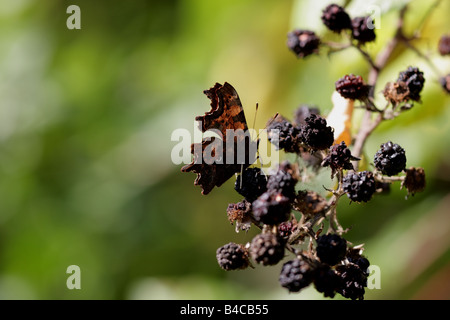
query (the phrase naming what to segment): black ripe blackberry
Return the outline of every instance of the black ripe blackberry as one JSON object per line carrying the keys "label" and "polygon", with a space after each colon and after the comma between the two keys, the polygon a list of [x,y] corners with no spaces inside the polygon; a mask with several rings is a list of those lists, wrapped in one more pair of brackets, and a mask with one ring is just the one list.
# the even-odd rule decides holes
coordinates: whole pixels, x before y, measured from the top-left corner
{"label": "black ripe blackberry", "polygon": [[438,44],[438,48],[439,52],[442,56],[446,55],[450,55],[450,35],[442,35],[440,39]]}
{"label": "black ripe blackberry", "polygon": [[450,93],[450,74],[449,74],[441,78],[440,79],[440,83],[442,87],[446,92],[446,93]]}
{"label": "black ripe blackberry", "polygon": [[299,136],[301,132],[300,128],[292,125],[291,123],[281,116],[277,116],[274,120],[271,119],[268,124],[266,129],[267,131],[269,141],[276,146],[277,150],[283,149],[287,152],[295,153],[299,152],[300,137]]}
{"label": "black ripe blackberry", "polygon": [[246,249],[240,244],[235,243],[231,242],[217,249],[216,256],[219,266],[223,269],[228,271],[231,270],[243,269],[249,266],[248,253]]}
{"label": "black ripe blackberry", "polygon": [[265,175],[260,168],[252,167],[254,168],[246,168],[241,175],[238,176],[235,183],[235,190],[240,194],[245,197],[246,200],[250,201],[250,202],[254,200],[267,190],[267,180]]}
{"label": "black ripe blackberry", "polygon": [[310,285],[314,278],[314,271],[308,262],[300,259],[295,259],[287,262],[283,264],[279,278],[279,281],[281,285],[289,290],[289,292],[298,292],[302,289]]}
{"label": "black ripe blackberry", "polygon": [[285,249],[284,245],[284,241],[278,236],[274,234],[270,233],[262,233],[255,236],[252,241],[250,247],[250,252],[252,259],[256,262],[265,266],[271,265],[275,265],[284,258]]}
{"label": "black ripe blackberry", "polygon": [[318,237],[317,241],[317,245],[316,249],[317,255],[321,262],[325,263],[331,266],[335,265],[341,261],[345,256],[347,248],[347,243],[345,239],[336,234],[326,234]]}
{"label": "black ripe blackberry", "polygon": [[409,98],[414,101],[420,101],[420,93],[424,85],[425,79],[422,72],[416,67],[409,66],[407,70],[400,73],[397,81],[406,83],[408,87],[409,91]]}
{"label": "black ripe blackberry", "polygon": [[380,146],[380,149],[376,153],[374,159],[374,163],[375,167],[385,175],[390,176],[396,175],[404,170],[406,165],[406,159],[405,150],[397,144],[395,144],[389,141]]}
{"label": "black ripe blackberry", "polygon": [[293,123],[298,126],[306,124],[305,123],[305,119],[312,114],[320,115],[320,111],[316,106],[312,106],[304,104],[302,104],[295,110]]}
{"label": "black ripe blackberry", "polygon": [[334,298],[337,289],[341,287],[341,279],[339,275],[332,269],[327,265],[324,264],[317,268],[314,277],[314,285],[317,291],[323,293],[325,298],[326,297]]}
{"label": "black ripe blackberry", "polygon": [[314,150],[322,150],[327,149],[333,144],[334,140],[334,136],[333,129],[327,125],[327,123],[325,119],[315,114],[312,114],[305,119],[305,124],[302,128],[302,132],[301,134],[303,142],[309,147]]}
{"label": "black ripe blackberry", "polygon": [[357,158],[352,156],[350,151],[343,140],[340,144],[336,144],[331,147],[328,156],[324,158],[323,163],[322,161],[322,166],[326,167],[328,166],[332,169],[332,173],[334,176],[335,171],[342,169],[353,169],[353,165],[351,164],[351,160],[360,160]]}
{"label": "black ripe blackberry", "polygon": [[367,278],[368,274],[357,265],[352,263],[344,265],[340,265],[336,267],[336,272],[340,278],[340,286],[336,291],[346,298],[349,298],[353,300],[360,300],[364,299],[365,289],[367,286]]}
{"label": "black ripe blackberry", "polygon": [[369,86],[365,84],[365,83],[361,76],[357,76],[352,74],[349,74],[339,79],[335,84],[336,91],[343,97],[347,99],[356,100],[363,100],[367,99],[369,92]]}
{"label": "black ripe blackberry", "polygon": [[338,33],[345,29],[352,29],[352,23],[350,18],[345,9],[340,6],[336,4],[329,4],[323,11],[322,18],[321,16],[322,21],[330,30]]}
{"label": "black ripe blackberry", "polygon": [[374,21],[371,16],[366,16],[364,17],[357,17],[353,19],[352,20],[352,37],[360,43],[362,44],[367,42],[371,42],[375,40],[376,36],[375,32],[374,31]]}
{"label": "black ripe blackberry", "polygon": [[376,184],[373,173],[369,171],[364,171],[360,172],[348,173],[343,179],[343,189],[346,193],[350,200],[357,202],[365,202],[369,201],[376,190]]}
{"label": "black ripe blackberry", "polygon": [[405,180],[402,183],[402,187],[406,187],[408,191],[408,193],[413,195],[418,192],[420,192],[424,190],[426,185],[425,174],[425,173],[424,169],[419,167],[420,168],[409,167],[411,168],[405,170],[406,172]]}
{"label": "black ripe blackberry", "polygon": [[252,203],[252,209],[255,220],[264,224],[272,225],[276,225],[280,223],[288,220],[290,216],[291,206],[291,199],[285,196],[279,191],[271,189],[265,192]]}
{"label": "black ripe blackberry", "polygon": [[369,271],[368,269],[370,265],[370,263],[368,259],[361,255],[361,249],[349,248],[347,252],[346,257],[349,263],[352,263],[358,266],[367,276],[369,275]]}
{"label": "black ripe blackberry", "polygon": [[267,184],[267,189],[277,191],[282,193],[282,194],[290,199],[293,199],[295,195],[295,186],[298,180],[296,177],[295,167],[285,160],[284,162],[279,165],[277,169],[272,172],[269,176]]}
{"label": "black ripe blackberry", "polygon": [[298,58],[303,58],[317,52],[320,44],[320,40],[318,36],[312,31],[306,30],[295,30],[289,33],[288,32],[288,37],[287,44],[288,48],[295,53]]}

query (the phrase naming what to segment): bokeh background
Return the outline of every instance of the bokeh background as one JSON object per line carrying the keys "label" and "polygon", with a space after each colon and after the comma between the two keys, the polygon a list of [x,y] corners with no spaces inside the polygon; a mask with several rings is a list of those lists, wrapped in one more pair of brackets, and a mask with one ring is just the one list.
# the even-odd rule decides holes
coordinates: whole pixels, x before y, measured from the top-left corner
{"label": "bokeh background", "polygon": [[[321,299],[312,287],[298,294],[289,294],[277,284],[280,265],[226,273],[217,266],[215,249],[231,241],[247,243],[258,231],[237,234],[226,218],[226,205],[240,200],[231,180],[207,196],[201,196],[199,187],[193,186],[194,174],[184,174],[171,160],[171,133],[179,127],[194,131],[194,117],[209,110],[209,101],[201,92],[217,82],[230,82],[239,92],[249,123],[253,123],[255,104],[260,103],[255,128],[263,128],[268,118],[278,112],[289,118],[299,104],[308,103],[319,106],[323,115],[330,111],[334,82],[348,72],[367,76],[368,66],[353,48],[329,57],[325,53],[299,61],[286,47],[286,33],[294,28],[312,29],[322,36],[334,39],[321,24],[320,13],[330,1],[182,0],[158,1],[0,0],[0,299]],[[377,92],[411,64],[425,71],[426,83],[421,102],[395,120],[383,123],[366,144],[366,154],[371,158],[381,143],[392,140],[407,149],[408,166],[424,166],[427,176],[427,190],[405,200],[406,191],[394,185],[391,194],[377,197],[367,204],[359,205],[341,201],[339,208],[340,223],[352,229],[345,237],[354,244],[365,243],[367,258],[381,269],[381,290],[367,290],[366,299],[450,299],[450,97],[440,89],[437,75],[425,61],[412,52],[400,49],[381,76]],[[434,11],[415,44],[428,55],[443,74],[450,71],[450,59],[438,56],[436,43],[442,34],[450,32],[449,1],[441,1],[439,8]],[[376,4],[382,12],[376,42],[366,47],[372,55],[379,51],[392,35],[400,1],[355,1],[347,8],[352,16],[367,14],[368,5]],[[405,29],[413,32],[433,1],[411,1]],[[72,3],[81,7],[81,30],[68,30],[66,9]],[[74,264],[81,267],[81,290],[68,290],[66,268]],[[359,110],[354,113],[355,127],[361,115]],[[323,192],[322,186],[309,186]]]}

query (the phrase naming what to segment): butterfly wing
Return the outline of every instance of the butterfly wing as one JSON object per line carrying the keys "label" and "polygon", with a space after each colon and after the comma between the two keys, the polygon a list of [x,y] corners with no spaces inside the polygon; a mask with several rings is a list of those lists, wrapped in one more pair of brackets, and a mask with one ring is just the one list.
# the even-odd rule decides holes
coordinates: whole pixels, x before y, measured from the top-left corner
{"label": "butterfly wing", "polygon": [[[221,134],[222,143],[222,155],[227,155],[226,145],[227,147],[226,138],[227,129],[237,130],[241,129],[241,132],[248,132],[248,128],[241,102],[236,91],[230,84],[225,82],[224,85],[217,83],[209,90],[205,90],[204,93],[211,101],[211,110],[204,115],[196,117],[202,132],[213,129],[219,130]],[[183,172],[193,172],[197,174],[194,184],[202,187],[202,194],[207,195],[215,186],[219,187],[236,173],[249,166],[253,162],[249,159],[255,158],[248,155],[249,148],[246,149],[246,159],[250,160],[244,164],[240,164],[236,162],[228,165],[225,160],[223,164],[217,163],[208,164],[202,161],[204,152],[216,138],[210,139],[204,138],[201,144],[192,144],[191,151],[194,156],[193,162],[185,166],[180,170]],[[237,150],[236,145],[246,138],[241,135],[237,135],[233,144],[234,150]]]}

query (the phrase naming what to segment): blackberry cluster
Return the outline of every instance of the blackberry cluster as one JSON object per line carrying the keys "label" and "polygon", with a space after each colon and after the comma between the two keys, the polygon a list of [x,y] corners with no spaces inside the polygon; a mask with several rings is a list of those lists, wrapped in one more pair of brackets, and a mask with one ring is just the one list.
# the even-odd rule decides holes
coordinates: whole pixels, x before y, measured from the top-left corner
{"label": "blackberry cluster", "polygon": [[285,244],[283,239],[277,235],[270,233],[261,233],[253,238],[250,247],[250,252],[252,259],[256,262],[265,266],[271,265],[275,265],[284,258],[285,248]]}
{"label": "blackberry cluster", "polygon": [[288,34],[287,47],[299,58],[303,58],[317,52],[320,44],[320,40],[318,36],[312,31],[306,30],[294,30]]}
{"label": "blackberry cluster", "polygon": [[261,169],[256,167],[246,168],[241,175],[236,178],[235,189],[240,195],[244,196],[247,201],[253,201],[267,190],[267,180],[266,176]]}
{"label": "blackberry cluster", "polygon": [[352,22],[349,15],[347,13],[344,8],[336,4],[329,4],[323,11],[322,18],[321,16],[322,21],[327,28],[334,32],[340,33],[343,29],[352,29]]}
{"label": "blackberry cluster", "polygon": [[374,159],[374,164],[376,168],[384,174],[390,176],[396,175],[404,170],[406,166],[406,159],[405,150],[397,144],[395,144],[389,141],[380,146],[380,149],[376,153]]}
{"label": "blackberry cluster", "polygon": [[348,173],[343,179],[343,189],[351,201],[358,202],[368,202],[372,197],[376,190],[376,184],[373,173],[369,171],[358,172]]}
{"label": "blackberry cluster", "polygon": [[346,145],[344,141],[339,144],[333,145],[330,149],[327,157],[325,157],[321,165],[324,167],[328,167],[329,166],[332,170],[332,177],[334,174],[337,170],[347,169],[345,170],[354,170],[353,166],[351,162],[353,160],[360,160],[360,159],[352,156],[350,150]]}
{"label": "blackberry cluster", "polygon": [[369,86],[365,84],[365,83],[361,76],[357,76],[352,74],[346,75],[338,80],[335,84],[336,91],[343,97],[347,99],[356,100],[363,100],[367,99],[369,92]]}
{"label": "blackberry cluster", "polygon": [[299,127],[293,125],[288,121],[281,116],[277,116],[276,120],[270,121],[266,129],[268,133],[268,139],[271,143],[275,145],[278,150],[283,149],[287,152],[295,153],[299,152],[300,148],[299,144],[301,142],[299,138],[301,131]]}
{"label": "blackberry cluster", "polygon": [[409,90],[409,99],[416,101],[420,101],[420,93],[424,86],[425,79],[422,72],[416,67],[410,67],[406,71],[400,72],[397,82],[404,82]]}
{"label": "blackberry cluster", "polygon": [[325,119],[315,114],[312,114],[305,119],[305,124],[302,128],[302,132],[301,134],[303,142],[309,147],[314,150],[322,150],[327,149],[333,144],[334,140],[334,136],[333,129],[327,125],[327,123]]}
{"label": "blackberry cluster", "polygon": [[[236,178],[235,189],[244,199],[240,202],[229,204],[227,211],[229,221],[236,226],[236,230],[248,231],[253,224],[262,231],[245,245],[231,242],[217,250],[217,261],[223,270],[233,270],[247,268],[252,263],[267,266],[276,265],[284,259],[287,250],[296,256],[282,265],[279,280],[280,284],[290,292],[297,292],[311,284],[326,297],[334,297],[337,293],[348,299],[364,299],[370,263],[362,254],[362,245],[351,247],[343,236],[347,231],[339,224],[337,213],[338,202],[345,193],[352,203],[369,202],[375,193],[388,193],[393,181],[402,181],[401,187],[407,189],[409,196],[425,189],[425,173],[422,168],[406,167],[406,157],[404,149],[390,141],[381,145],[374,157],[373,166],[375,171],[357,171],[353,164],[361,159],[353,156],[350,147],[359,156],[368,136],[381,121],[395,117],[412,106],[412,101],[418,101],[425,82],[424,74],[416,67],[409,67],[406,71],[400,72],[397,80],[386,84],[383,93],[389,104],[383,109],[375,107],[374,89],[377,83],[366,84],[361,75],[347,74],[335,83],[335,89],[340,96],[351,101],[333,100],[336,109],[345,108],[345,135],[339,134],[343,141],[335,144],[334,130],[320,113],[318,108],[311,105],[300,105],[294,113],[292,121],[278,115],[267,122],[268,140],[280,150],[297,155],[295,163],[284,161],[267,175],[257,168],[247,168]],[[328,45],[330,52],[356,47],[369,63],[372,71],[381,72],[385,63],[375,63],[362,45],[375,40],[374,21],[368,16],[351,18],[342,6],[330,4],[322,12],[321,19],[325,26],[334,33],[348,33],[351,37],[347,43],[322,42],[312,30],[294,30],[288,34],[287,46],[300,59],[318,52],[320,45]],[[318,169],[330,168],[332,180],[337,176],[336,187],[325,196],[311,190],[296,191],[297,183],[311,183],[310,178],[318,175]],[[380,112],[375,119],[370,113],[360,127],[359,133],[353,136],[349,124],[354,100],[362,101],[366,106],[366,112]],[[449,55],[448,36],[441,39],[439,49],[442,55]],[[450,92],[450,74],[440,80],[446,92]],[[211,172],[207,166],[199,171],[206,176]],[[404,176],[389,178],[404,171]],[[337,121],[333,112],[330,119]],[[396,33],[401,35],[402,30],[398,29]],[[328,223],[328,231],[323,229]]]}
{"label": "blackberry cluster", "polygon": [[352,20],[352,37],[360,43],[362,44],[376,40],[376,35],[374,31],[374,20],[369,16],[365,16],[363,17],[357,17]]}
{"label": "blackberry cluster", "polygon": [[242,245],[231,242],[217,249],[216,256],[219,266],[223,269],[228,271],[231,270],[244,269],[249,266],[248,252]]}
{"label": "blackberry cluster", "polygon": [[365,287],[367,287],[367,279],[369,275],[369,261],[358,253],[354,253],[358,250],[350,248],[342,254],[340,247],[340,260],[334,265],[325,264],[318,260],[302,256],[284,263],[281,269],[279,280],[280,284],[291,292],[297,292],[313,283],[317,291],[323,293],[325,297],[334,297],[337,292],[345,297],[353,300],[364,299]]}

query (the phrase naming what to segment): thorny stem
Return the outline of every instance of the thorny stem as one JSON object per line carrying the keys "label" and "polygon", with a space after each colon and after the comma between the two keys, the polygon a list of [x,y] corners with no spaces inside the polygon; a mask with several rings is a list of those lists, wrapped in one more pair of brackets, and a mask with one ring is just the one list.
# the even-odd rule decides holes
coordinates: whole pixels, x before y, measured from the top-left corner
{"label": "thorny stem", "polygon": [[294,243],[303,236],[304,236],[311,233],[313,227],[320,223],[325,216],[325,210],[316,214],[309,220],[305,223],[301,225],[299,225],[298,229],[293,232],[290,236],[287,242],[288,244],[292,244]]}

